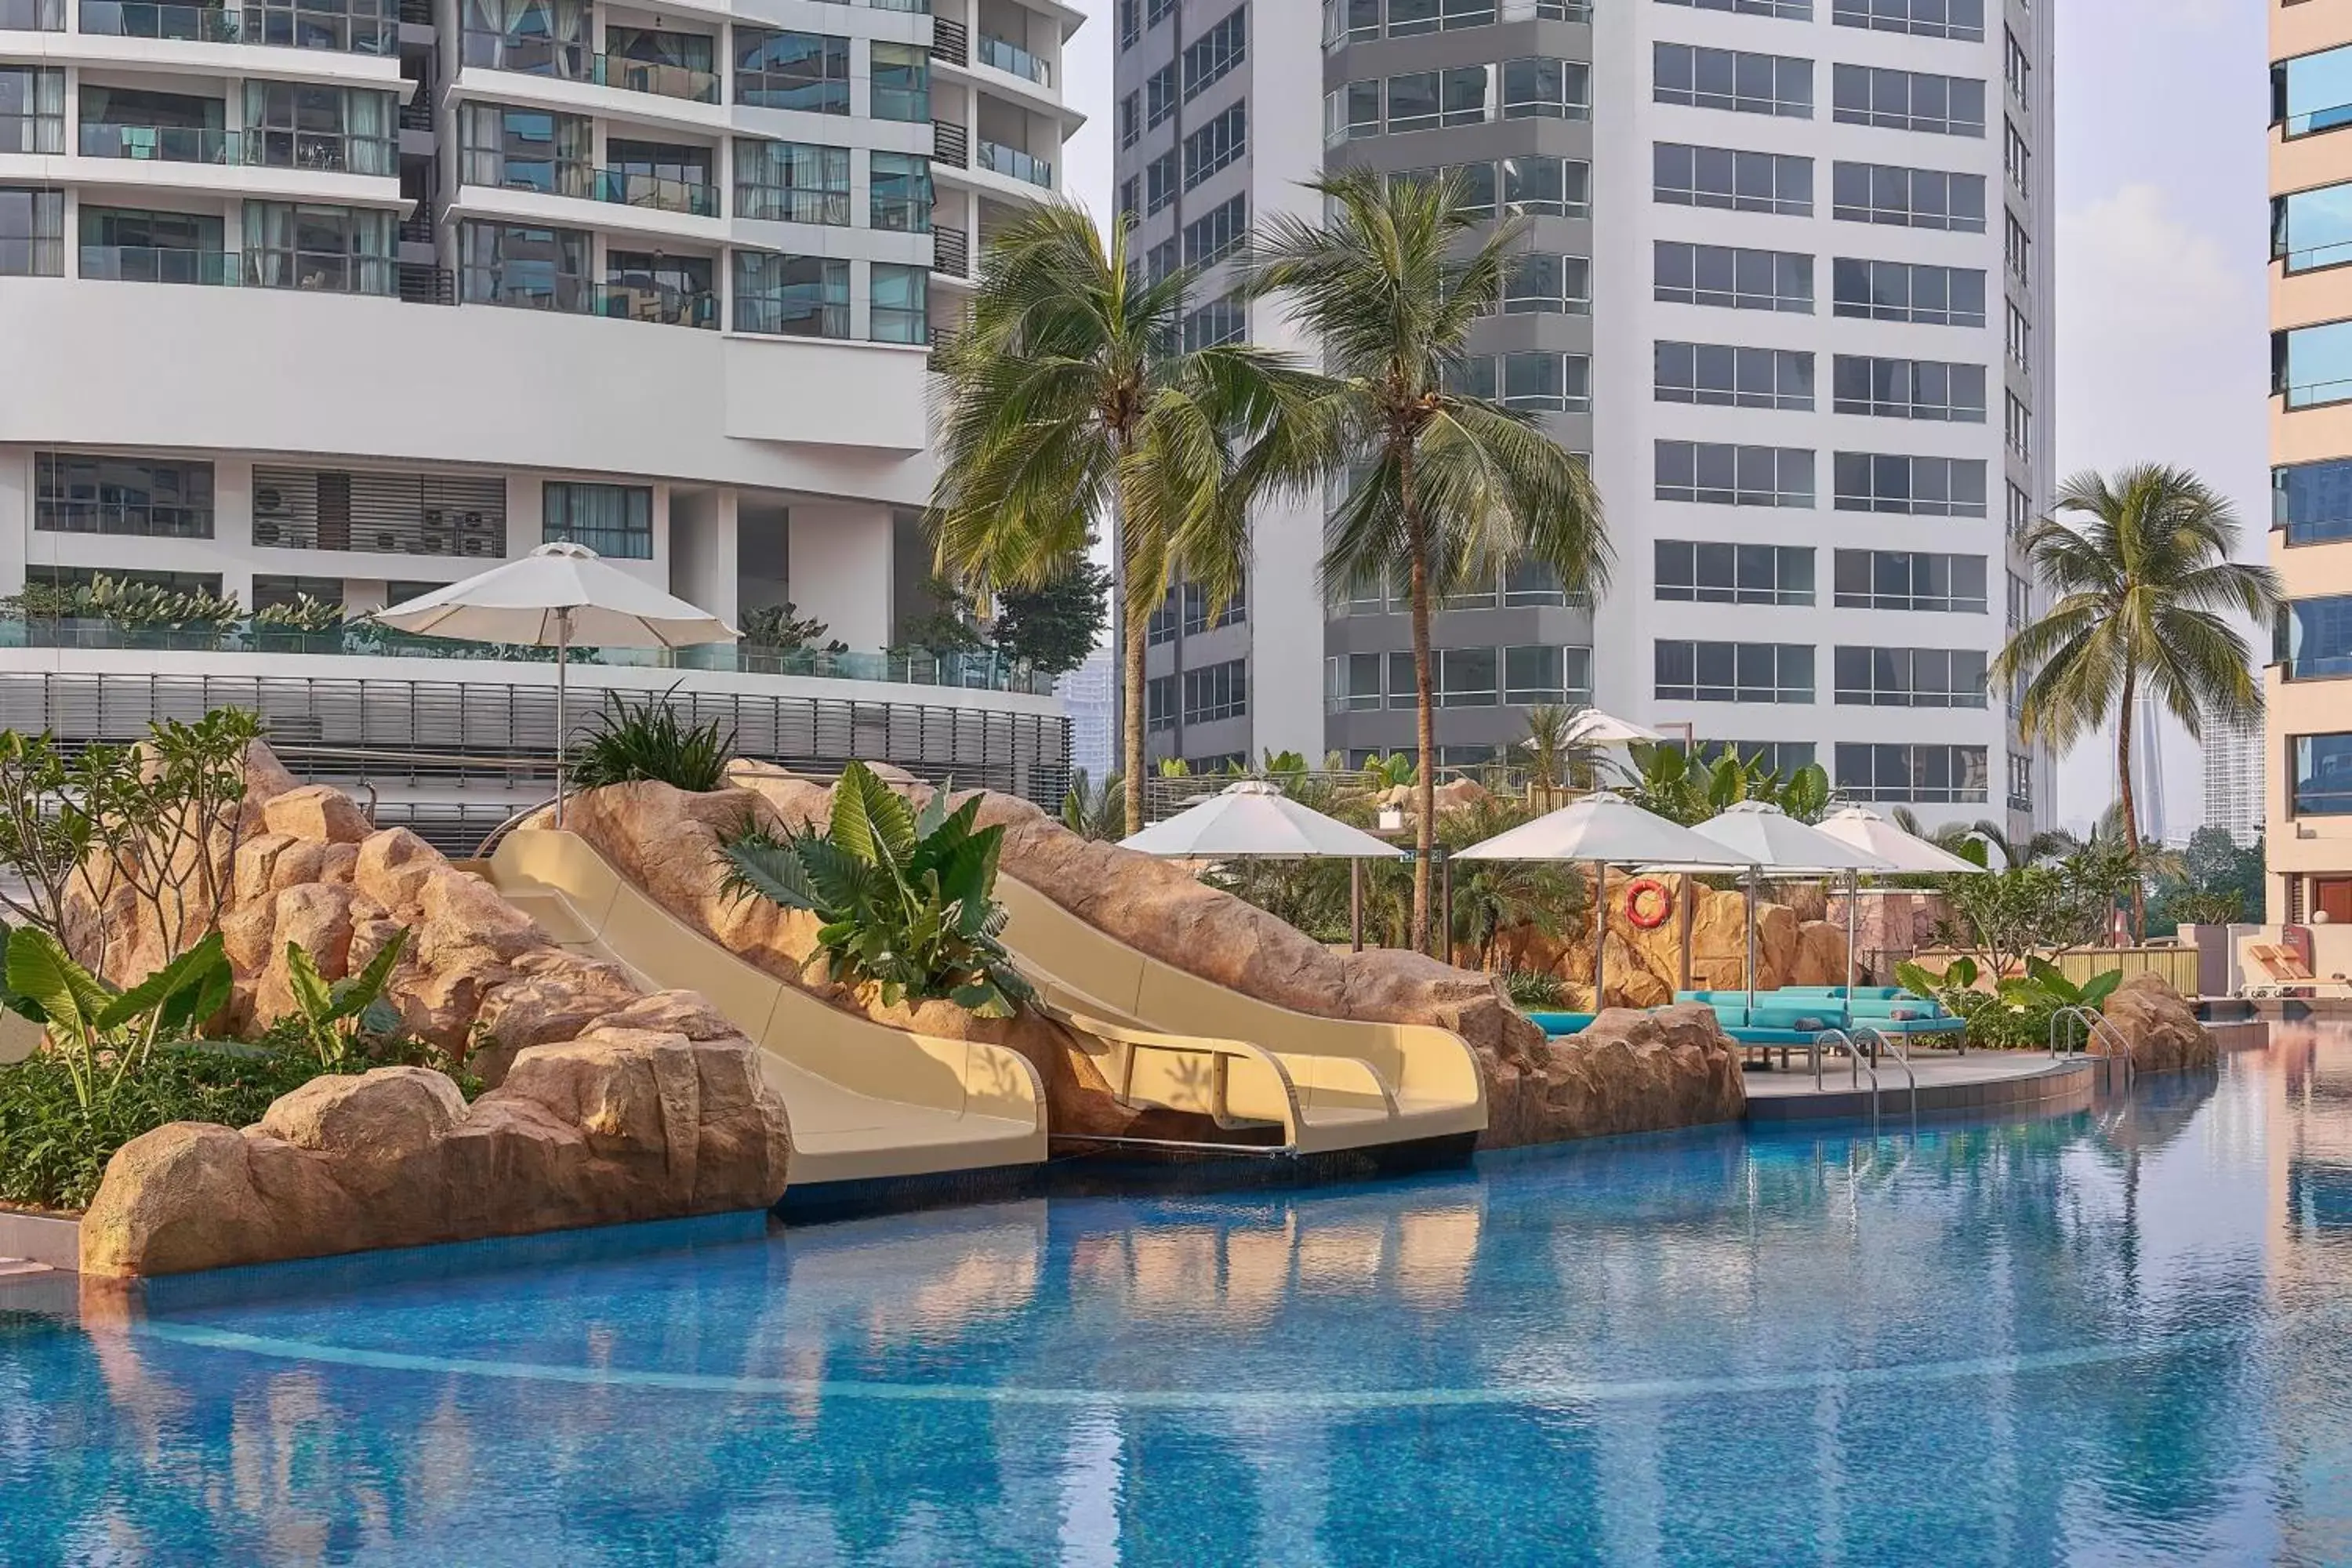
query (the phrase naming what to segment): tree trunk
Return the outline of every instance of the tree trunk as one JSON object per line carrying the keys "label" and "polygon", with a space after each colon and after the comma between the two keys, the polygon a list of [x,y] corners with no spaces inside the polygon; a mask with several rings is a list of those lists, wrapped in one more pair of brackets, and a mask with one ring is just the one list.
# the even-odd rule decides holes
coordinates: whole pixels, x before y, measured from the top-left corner
{"label": "tree trunk", "polygon": [[1414,887],[1412,922],[1412,942],[1416,951],[1429,952],[1432,921],[1432,857],[1434,842],[1434,774],[1436,764],[1434,740],[1428,569],[1421,526],[1408,514],[1408,536],[1412,557],[1409,585],[1415,679],[1416,719],[1419,763],[1415,791],[1416,810]]}
{"label": "tree trunk", "polygon": [[1137,615],[1130,601],[1124,616],[1123,679],[1125,721],[1122,738],[1125,836],[1132,837],[1144,826],[1144,788],[1147,715],[1145,702],[1148,616]]}
{"label": "tree trunk", "polygon": [[2123,831],[2132,875],[2131,894],[2132,933],[2136,942],[2145,941],[2145,894],[2139,872],[2140,847],[2133,776],[2132,750],[2136,700],[2136,670],[2126,668],[2118,724],[2117,757],[2119,798]]}

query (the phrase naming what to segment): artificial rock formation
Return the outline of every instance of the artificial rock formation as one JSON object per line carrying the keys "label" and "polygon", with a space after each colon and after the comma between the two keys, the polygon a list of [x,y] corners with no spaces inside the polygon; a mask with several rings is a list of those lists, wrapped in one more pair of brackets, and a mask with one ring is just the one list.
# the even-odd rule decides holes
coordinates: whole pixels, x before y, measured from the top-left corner
{"label": "artificial rock formation", "polygon": [[2210,1068],[2218,1065],[2218,1043],[2197,1019],[2191,1006],[2159,975],[2145,972],[2128,976],[2105,1002],[2102,1012],[2129,1045],[2135,1070],[2145,1073]]}
{"label": "artificial rock formation", "polygon": [[[1435,1025],[1462,1035],[1475,1053],[1487,1085],[1489,1125],[1481,1145],[1500,1147],[1738,1118],[1745,1093],[1727,1040],[1716,1032],[1713,1052],[1697,1040],[1696,1020],[1666,1032],[1550,1040],[1508,1004],[1493,978],[1398,949],[1336,953],[1272,915],[1202,882],[1181,867],[1074,834],[1028,801],[986,794],[979,820],[1006,826],[1001,869],[1127,944],[1179,969],[1283,1007],[1326,1017]],[[827,789],[763,764],[737,763],[730,777],[795,823],[822,823],[830,806]]]}
{"label": "artificial rock formation", "polygon": [[[1612,873],[1609,882],[1608,1005],[1643,1007],[1665,1005],[1682,985],[1681,938],[1676,916],[1648,931],[1633,923],[1624,903],[1630,879]],[[1786,985],[1827,985],[1846,984],[1846,945],[1843,926],[1827,921],[1801,919],[1798,907],[1765,900],[1757,905],[1757,989],[1769,990]],[[1747,916],[1744,893],[1692,884],[1690,985],[1697,989],[1738,989],[1746,984]],[[1565,1001],[1572,1010],[1592,1011],[1593,942],[1589,913],[1580,926],[1553,936],[1526,926],[1504,933],[1500,944],[1507,967],[1560,977]],[[1819,904],[1818,889],[1798,890],[1791,897],[1810,906]],[[1661,878],[1676,896],[1682,878]]]}
{"label": "artificial rock formation", "polygon": [[[386,991],[411,1033],[447,1048],[493,1089],[467,1108],[447,1078],[413,1068],[319,1079],[282,1099],[246,1131],[183,1122],[150,1132],[118,1152],[82,1227],[86,1273],[142,1274],[566,1226],[767,1206],[783,1193],[787,1148],[785,1109],[760,1076],[757,1049],[693,993],[642,994],[617,967],[562,949],[531,920],[405,828],[373,830],[350,799],[322,786],[299,786],[257,744],[236,831],[214,847],[225,898],[221,925],[235,979],[229,1022],[240,1029],[264,1026],[293,1009],[284,950],[298,941],[330,981],[360,970],[404,930],[408,940]],[[79,910],[77,946],[94,958],[100,919],[106,972],[120,984],[138,979],[161,961],[166,943],[152,910],[119,897],[104,911]]]}

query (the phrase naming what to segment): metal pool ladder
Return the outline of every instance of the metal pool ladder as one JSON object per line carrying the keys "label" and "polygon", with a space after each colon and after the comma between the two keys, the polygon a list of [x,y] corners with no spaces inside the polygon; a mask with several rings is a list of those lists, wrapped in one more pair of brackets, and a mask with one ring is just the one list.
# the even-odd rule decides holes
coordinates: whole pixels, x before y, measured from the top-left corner
{"label": "metal pool ladder", "polygon": [[1874,1061],[1881,1049],[1892,1056],[1904,1070],[1908,1089],[1910,1115],[1916,1120],[1918,1113],[1918,1084],[1907,1051],[1899,1034],[1892,1036],[1875,1026],[1864,1025],[1856,1027],[1853,1032],[1857,1038],[1866,1037],[1877,1043],[1871,1054]]}
{"label": "metal pool ladder", "polygon": [[1852,1082],[1859,1089],[1864,1072],[1869,1076],[1871,1115],[1874,1130],[1879,1115],[1879,1082],[1874,1065],[1868,1062],[1852,1037],[1843,1029],[1830,1026],[1816,1033],[1808,1051],[1817,1091],[1823,1088],[1822,1059],[1824,1048],[1841,1050],[1849,1057],[1852,1064]]}
{"label": "metal pool ladder", "polygon": [[[2103,1014],[2084,1005],[2060,1007],[2052,1016],[2049,1033],[2049,1053],[2053,1059],[2076,1052],[2061,1049],[2062,1034],[2068,1041],[2074,1037],[2063,1027],[2069,1023],[2079,1023],[2084,1028],[2080,1054],[2100,1057],[2110,1065],[2102,1070],[2112,1075],[2112,1064],[2118,1059],[2122,1062],[2125,1086],[2128,1089],[2136,1072],[2129,1042]],[[2095,1052],[2090,1048],[2095,1041],[2105,1044],[2105,1050]]]}

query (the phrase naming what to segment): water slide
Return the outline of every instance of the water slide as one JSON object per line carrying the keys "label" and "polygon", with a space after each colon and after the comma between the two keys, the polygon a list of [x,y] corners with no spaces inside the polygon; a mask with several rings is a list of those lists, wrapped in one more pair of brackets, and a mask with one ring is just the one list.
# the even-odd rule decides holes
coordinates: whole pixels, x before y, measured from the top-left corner
{"label": "water slide", "polygon": [[996,890],[1010,917],[1002,938],[1048,1006],[1077,1026],[1111,1084],[1130,1102],[1207,1112],[1227,1126],[1253,1120],[1280,1123],[1297,1152],[1310,1153],[1475,1134],[1487,1126],[1484,1083],[1472,1050],[1460,1037],[1437,1026],[1331,1019],[1290,1010],[1222,986],[1156,960],[1097,929],[1036,889],[1001,872]]}
{"label": "water slide", "polygon": [[568,832],[525,828],[509,835],[482,869],[503,898],[529,913],[567,950],[614,963],[646,990],[686,989],[698,993],[761,1048],[767,1080],[786,1104],[790,1123],[792,1185],[932,1174],[1043,1162],[1048,1151],[1044,1084],[1028,1058],[1000,1046],[919,1036],[850,1015],[759,969],[673,916],[620,874],[583,839]]}

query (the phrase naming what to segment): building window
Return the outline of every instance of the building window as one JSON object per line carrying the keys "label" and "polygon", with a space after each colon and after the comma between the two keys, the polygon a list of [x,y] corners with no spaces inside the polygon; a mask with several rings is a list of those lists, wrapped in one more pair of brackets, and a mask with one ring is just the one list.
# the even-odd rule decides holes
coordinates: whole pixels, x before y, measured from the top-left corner
{"label": "building window", "polygon": [[2021,284],[2031,287],[2032,264],[2031,237],[2015,214],[2005,211],[2004,239],[2004,258],[2009,273]]}
{"label": "building window", "polygon": [[2031,330],[2030,319],[2014,300],[2005,300],[2005,347],[2009,358],[2021,369],[2030,371],[2032,367]]}
{"label": "building window", "polygon": [[877,151],[869,153],[870,192],[870,224],[876,229],[894,232],[929,233],[934,197],[928,157]]}
{"label": "building window", "polygon": [[[1816,748],[1813,742],[1719,740],[1701,740],[1695,748],[1701,760],[1718,756],[1727,749],[1748,763],[1784,778],[1816,763]],[[1684,749],[1680,741],[1665,742],[1665,746],[1678,752]]]}
{"label": "building window", "polygon": [[1979,327],[1986,325],[1986,279],[1983,270],[1920,264],[1836,258],[1832,265],[1834,313],[1839,316],[1926,324]]}
{"label": "building window", "polygon": [[341,607],[344,601],[344,580],[340,578],[256,574],[252,580],[251,607],[256,611],[296,605],[306,599]]}
{"label": "building window", "polygon": [[331,205],[248,201],[243,205],[243,281],[251,286],[391,297],[397,293],[395,214],[383,209],[364,210]]}
{"label": "building window", "polygon": [[1149,732],[1173,731],[1177,722],[1177,676],[1171,675],[1149,679],[1146,683],[1146,728]]}
{"label": "building window", "polygon": [[1172,151],[1152,160],[1145,169],[1146,195],[1144,216],[1155,215],[1173,202],[1178,193],[1179,154]]}
{"label": "building window", "polygon": [[1522,562],[1506,568],[1503,576],[1501,601],[1506,607],[1565,605],[1569,601],[1555,568],[1538,562]]}
{"label": "building window", "polygon": [[1984,0],[1832,0],[1832,20],[1836,25],[1979,42],[1984,35]]}
{"label": "building window", "polygon": [[[462,10],[462,58],[463,64],[569,80],[588,80],[593,68],[589,0],[543,0],[509,8],[499,0],[464,0]],[[291,8],[282,14],[292,19]]]}
{"label": "building window", "polygon": [[2287,409],[2309,408],[2352,400],[2352,321],[2338,321],[2273,333],[2273,395],[2284,397]]}
{"label": "building window", "polygon": [[2279,467],[2272,469],[2273,528],[2283,530],[2289,547],[2352,539],[2352,459],[2338,459]]}
{"label": "building window", "polygon": [[1688,6],[1698,10],[1759,16],[1802,21],[1811,20],[1813,0],[1661,0],[1662,3]]}
{"label": "building window", "polygon": [[1802,254],[1658,240],[1654,248],[1654,298],[1659,300],[1724,308],[1811,314],[1813,310],[1813,257]]}
{"label": "building window", "polygon": [[0,153],[62,155],[65,152],[66,74],[63,70],[9,66],[0,68]]}
{"label": "building window", "polygon": [[1655,498],[1660,500],[1744,506],[1811,509],[1815,505],[1814,453],[1809,449],[1662,440],[1655,443]]}
{"label": "building window", "polygon": [[876,40],[870,44],[869,117],[877,121],[928,123],[931,118],[929,82],[929,52],[924,47]]}
{"label": "building window", "polygon": [[1507,705],[1562,704],[1589,701],[1591,690],[1591,647],[1579,646],[1524,645],[1501,649],[1504,685],[1503,702]]}
{"label": "building window", "polygon": [[845,340],[850,334],[850,263],[844,259],[791,256],[740,249],[734,251],[734,325],[738,331]]}
{"label": "building window", "polygon": [[2013,392],[2005,394],[2005,440],[2010,450],[2021,459],[2030,462],[2032,455],[2032,414],[2026,405]]}
{"label": "building window", "polygon": [[1985,366],[1942,362],[1837,355],[1833,364],[1833,413],[1905,419],[1982,424],[1987,418],[1987,372]]}
{"label": "building window", "polygon": [[1248,616],[1245,584],[1213,617],[1210,615],[1207,595],[1202,584],[1187,582],[1181,585],[1181,624],[1184,636],[1193,636],[1246,622]]}
{"label": "building window", "polygon": [[1247,7],[1236,7],[1186,47],[1182,58],[1183,95],[1187,101],[1234,69],[1245,57],[1247,36]]}
{"label": "building window", "polygon": [[[1499,160],[1502,215],[1510,217],[1546,216],[1590,217],[1590,164],[1580,160],[1529,155]],[[1475,197],[1478,185],[1476,172],[1496,165],[1468,165]],[[1490,179],[1484,188],[1491,199],[1495,188]]]}
{"label": "building window", "polygon": [[2352,45],[2347,45],[2274,63],[2272,67],[2272,124],[2281,127],[2285,140],[2331,131],[2352,123]]}
{"label": "building window", "polygon": [[[0,31],[65,31],[65,0],[0,0]],[[86,30],[98,30],[86,25]]]}
{"label": "building window", "polygon": [[[738,139],[735,145],[735,210],[738,216],[748,219],[840,226],[851,224],[851,153],[848,148],[808,143]],[[889,155],[875,153],[877,160]]]}
{"label": "building window", "polygon": [[2032,586],[2028,580],[2013,572],[2006,572],[2006,624],[2008,631],[2012,634],[2023,627],[2032,618]]}
{"label": "building window", "polygon": [[59,277],[63,276],[65,195],[61,189],[0,186],[0,276],[36,277]]}
{"label": "building window", "polygon": [[2282,613],[2286,637],[2286,669],[2289,679],[2305,679],[2352,676],[2352,596],[2338,595],[2292,600]]}
{"label": "building window", "polygon": [[1591,408],[1590,360],[1586,355],[1541,351],[1499,355],[1500,401],[1507,407],[1539,412],[1589,412]]}
{"label": "building window", "polygon": [[1196,353],[1202,349],[1240,342],[1248,337],[1247,308],[1237,300],[1226,296],[1189,312],[1181,322],[1181,340],[1184,353]]}
{"label": "building window", "polygon": [[1408,37],[1465,27],[1493,25],[1496,20],[1590,21],[1591,0],[1502,0],[1499,11],[1497,0],[1325,0],[1324,47],[1328,50],[1350,43],[1374,41],[1385,37]]}
{"label": "building window", "polygon": [[2031,150],[2013,121],[2004,120],[2003,158],[2005,177],[2018,194],[2030,199],[2032,192],[2031,173]]}
{"label": "building window", "polygon": [[2292,811],[2295,816],[2331,816],[2352,815],[2352,732],[2295,736],[2293,741],[2294,765]]}
{"label": "building window", "polygon": [[1839,452],[1833,455],[1834,510],[1918,516],[1982,517],[1986,515],[1986,461],[1917,456]]}
{"label": "building window", "polygon": [[1811,704],[1814,700],[1814,648],[1809,645],[1669,640],[1660,639],[1654,645],[1655,699],[1662,700],[1791,704]]}
{"label": "building window", "polygon": [[1379,710],[1383,705],[1381,678],[1383,655],[1374,653],[1335,656],[1326,659],[1326,711],[1331,713]]}
{"label": "building window", "polygon": [[1764,115],[1811,119],[1812,112],[1812,60],[1805,58],[1657,42],[1654,44],[1654,99],[1659,102]]}
{"label": "building window", "polygon": [[734,102],[744,105],[841,115],[851,113],[850,41],[846,37],[772,30],[738,24],[735,27]]}
{"label": "building window", "polygon": [[2276,197],[2272,202],[2272,259],[2282,262],[2288,275],[2352,263],[2352,182],[2322,186]]}
{"label": "building window", "polygon": [[391,176],[399,174],[394,98],[391,93],[248,79],[245,85],[245,162],[271,167]]}
{"label": "building window", "polygon": [[214,470],[210,462],[170,462],[101,454],[36,453],[34,527],[36,531],[144,537],[209,539],[214,537]]}
{"label": "building window", "polygon": [[1804,156],[1662,142],[1654,145],[1654,198],[1657,203],[1803,216],[1812,214],[1812,160]]}
{"label": "building window", "polygon": [[[1171,275],[1180,264],[1180,247],[1178,240],[1171,238],[1152,247],[1146,254],[1142,265],[1141,276],[1148,284],[1157,284]],[[1130,255],[1129,265],[1130,273],[1134,270],[1135,264]]]}
{"label": "building window", "polygon": [[1839,162],[1833,165],[1832,217],[1838,220],[1955,232],[1982,233],[1986,230],[1986,181],[1984,176],[1892,165]]}
{"label": "building window", "polygon": [[[256,464],[253,474],[252,539],[265,548],[447,556],[498,560],[507,552],[506,483],[503,477],[437,473],[292,468]],[[388,603],[416,595],[394,594]]]}
{"label": "building window", "polygon": [[1833,118],[1838,122],[1937,134],[1981,137],[1985,130],[1985,83],[1980,79],[1840,63],[1833,67]]}
{"label": "building window", "polygon": [[1237,195],[1222,204],[1206,216],[1187,225],[1182,232],[1182,264],[1191,268],[1207,268],[1233,252],[1247,237],[1249,227],[1247,196]]}
{"label": "building window", "polygon": [[1246,659],[1239,659],[1182,672],[1184,723],[1196,724],[1248,714]]}
{"label": "building window", "polygon": [[398,41],[394,7],[371,0],[247,0],[240,34],[242,42],[285,47],[326,48],[347,52],[388,56],[396,52]]}
{"label": "building window", "polygon": [[586,232],[522,226],[467,222],[460,225],[460,300],[471,303],[488,303],[574,313],[591,313],[594,304],[591,237]]}
{"label": "building window", "polygon": [[1589,315],[1591,308],[1590,258],[1536,251],[1513,258],[1506,279],[1501,307],[1505,314],[1550,313]]}
{"label": "building window", "polygon": [[1402,133],[1441,128],[1481,123],[1495,118],[1495,67],[1474,65],[1444,69],[1405,73],[1389,78],[1384,87],[1388,132]]}
{"label": "building window", "polygon": [[1377,79],[1354,81],[1326,95],[1325,132],[1327,146],[1381,134],[1382,127],[1382,83]]}
{"label": "building window", "polygon": [[1664,601],[1810,606],[1815,602],[1814,552],[1811,547],[1659,540],[1654,544],[1655,598]]}
{"label": "building window", "polygon": [[1141,128],[1139,93],[1130,91],[1121,99],[1118,107],[1119,145],[1122,150],[1132,149],[1139,139]]}
{"label": "building window", "polygon": [[2012,752],[2008,755],[2009,773],[2008,806],[2013,811],[2031,812],[2033,805],[2032,758]]}
{"label": "building window", "polygon": [[1987,559],[1980,555],[1913,552],[1838,549],[1834,553],[1834,607],[1842,608],[1979,614],[1987,612]]}
{"label": "building window", "polygon": [[1509,60],[1502,65],[1502,115],[1505,120],[1539,118],[1581,120],[1590,119],[1590,68],[1586,63],[1549,58],[1527,58]]}
{"label": "building window", "polygon": [[1243,156],[1246,149],[1246,107],[1237,102],[1185,138],[1183,148],[1183,188],[1189,191],[1217,172]]}
{"label": "building window", "polygon": [[1833,653],[1834,701],[1840,705],[1979,710],[1987,706],[1986,683],[1987,655],[1980,649],[1953,649],[1853,647],[1839,646]]}
{"label": "building window", "polygon": [[549,481],[542,486],[542,536],[545,542],[568,542],[582,544],[602,555],[622,559],[653,559],[652,489],[648,487],[597,483]]}
{"label": "building window", "polygon": [[1146,130],[1155,129],[1171,118],[1179,107],[1177,66],[1171,61],[1157,69],[1147,79],[1143,91]]}
{"label": "building window", "polygon": [[875,262],[870,264],[869,339],[874,342],[920,345],[929,341],[929,268],[918,266]]}
{"label": "building window", "polygon": [[1495,647],[1443,648],[1436,650],[1433,686],[1433,705],[1440,708],[1492,707],[1499,700],[1499,658]]}
{"label": "building window", "polygon": [[1654,396],[1657,401],[1712,405],[1810,411],[1814,407],[1814,355],[1808,352],[1659,341],[1654,346]]}
{"label": "building window", "polygon": [[1986,801],[1989,783],[1989,749],[1984,747],[1937,745],[1840,743],[1835,747],[1835,788],[1851,801],[1920,804],[1980,804]]}
{"label": "building window", "polygon": [[481,103],[460,105],[461,184],[486,187],[530,190],[537,193],[586,198],[594,191],[593,122],[590,117]]}

